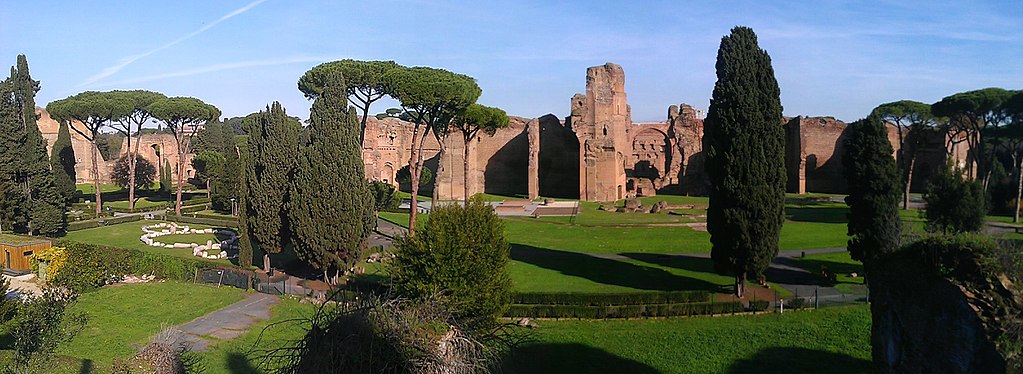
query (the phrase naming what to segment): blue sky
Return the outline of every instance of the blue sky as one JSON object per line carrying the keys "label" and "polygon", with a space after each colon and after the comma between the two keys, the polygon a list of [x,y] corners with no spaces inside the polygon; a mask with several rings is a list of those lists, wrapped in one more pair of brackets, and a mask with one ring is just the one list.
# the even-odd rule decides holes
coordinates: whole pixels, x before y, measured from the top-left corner
{"label": "blue sky", "polygon": [[[226,116],[241,116],[279,100],[292,115],[307,118],[310,104],[295,87],[298,77],[318,63],[346,58],[394,60],[401,64],[433,66],[473,76],[484,90],[480,103],[504,108],[513,116],[536,117],[549,113],[562,117],[568,115],[570,96],[585,89],[585,68],[613,61],[625,67],[626,87],[635,122],[664,121],[669,105],[684,102],[706,110],[715,79],[714,62],[720,38],[736,25],[752,26],[772,58],[786,115],[830,115],[849,122],[864,116],[879,103],[903,99],[933,102],[955,92],[993,86],[1023,90],[1023,4],[1018,1],[814,1],[810,2],[714,1],[288,1],[284,0],[200,1],[42,1],[0,0],[0,62],[13,66],[17,53],[27,55],[33,77],[43,82],[36,101],[41,105],[85,90],[148,89],[174,96],[193,96],[218,106]],[[382,112],[391,102],[373,108]]]}

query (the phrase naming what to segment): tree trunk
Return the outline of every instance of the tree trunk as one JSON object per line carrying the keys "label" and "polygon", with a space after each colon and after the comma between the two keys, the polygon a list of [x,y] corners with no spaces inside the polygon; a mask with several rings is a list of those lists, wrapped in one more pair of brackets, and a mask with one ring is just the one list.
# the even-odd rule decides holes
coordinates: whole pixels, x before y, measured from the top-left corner
{"label": "tree trunk", "polygon": [[439,193],[441,185],[441,180],[440,175],[445,172],[445,158],[446,154],[445,137],[436,137],[440,147],[438,155],[438,167],[433,176],[434,180],[433,186],[434,186],[432,193],[433,202],[437,203],[440,199]]}
{"label": "tree trunk", "polygon": [[129,194],[130,208],[134,210],[135,204],[135,176],[140,145],[141,137],[141,122],[138,126],[137,136],[134,149],[131,148],[131,141],[130,126],[127,136],[129,144],[129,149],[128,151],[130,159],[130,171]]}
{"label": "tree trunk", "polygon": [[1015,205],[1013,222],[1018,224],[1020,215],[1020,200],[1023,195],[1023,159],[1019,163],[1019,172],[1017,193],[1017,197]]}
{"label": "tree trunk", "polygon": [[907,171],[907,178],[905,186],[904,199],[903,206],[903,210],[907,210],[910,199],[911,188],[912,184],[913,172],[915,165],[915,154],[913,154],[909,161],[909,165]]}
{"label": "tree trunk", "polygon": [[129,151],[129,209],[134,211],[135,205],[135,193],[136,175],[135,177],[136,169],[136,161],[134,156]]}
{"label": "tree trunk", "polygon": [[467,136],[464,138],[463,167],[463,173],[464,200],[467,207],[470,197],[470,190],[468,182],[469,180],[469,161],[470,149],[469,149],[472,139]]}
{"label": "tree trunk", "polygon": [[176,180],[177,184],[176,191],[175,210],[175,214],[179,216],[181,215],[182,195],[183,183],[184,171],[184,167],[185,153],[179,151],[178,156],[178,161],[177,170],[178,174]]}
{"label": "tree trunk", "polygon": [[742,298],[745,294],[745,286],[746,272],[742,271],[736,275],[735,280],[735,294],[738,298]]}
{"label": "tree trunk", "polygon": [[92,162],[93,183],[95,190],[95,201],[96,205],[95,209],[97,217],[102,213],[102,208],[100,179],[98,161],[98,148],[95,133],[92,138],[90,150],[90,155]]}
{"label": "tree trunk", "polygon": [[417,143],[419,135],[417,129],[413,131],[412,146],[410,152],[409,166],[411,191],[410,206],[410,216],[408,228],[408,235],[411,237],[415,235],[415,230],[418,207],[419,175],[420,167],[418,161],[418,154]]}

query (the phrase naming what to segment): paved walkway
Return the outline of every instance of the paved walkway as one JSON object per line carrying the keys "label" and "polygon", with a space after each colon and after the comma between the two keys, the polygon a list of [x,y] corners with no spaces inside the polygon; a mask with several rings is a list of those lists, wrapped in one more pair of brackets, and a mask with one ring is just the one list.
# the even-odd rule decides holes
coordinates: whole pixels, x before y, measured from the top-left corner
{"label": "paved walkway", "polygon": [[255,293],[250,295],[245,299],[181,325],[172,327],[167,333],[161,335],[158,339],[164,343],[171,345],[182,345],[193,351],[205,352],[212,342],[209,338],[214,338],[223,340],[234,339],[246,332],[249,327],[259,321],[271,318],[270,308],[280,300],[278,296]]}

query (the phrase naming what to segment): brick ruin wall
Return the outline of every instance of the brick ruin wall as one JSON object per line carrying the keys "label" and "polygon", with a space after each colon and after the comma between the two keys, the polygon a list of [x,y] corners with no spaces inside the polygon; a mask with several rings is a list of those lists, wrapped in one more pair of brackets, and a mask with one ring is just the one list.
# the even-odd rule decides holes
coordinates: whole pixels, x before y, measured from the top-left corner
{"label": "brick ruin wall", "polygon": [[[172,134],[143,134],[140,139],[140,156],[152,163],[158,171],[164,164],[164,160],[169,161],[172,173],[172,180],[176,180],[177,174],[177,143]],[[94,148],[90,141],[81,136],[78,132],[70,129],[72,147],[75,155],[76,184],[92,183],[92,160],[90,154],[90,149]],[[37,123],[41,133],[47,144],[47,152],[52,154],[52,147],[58,135],[60,125],[57,121],[51,118],[45,109],[36,107],[36,112],[39,116]],[[112,183],[111,175],[117,158],[127,154],[128,150],[127,139],[121,145],[119,156],[110,160],[105,160],[98,153],[100,178],[101,183]],[[185,168],[186,178],[194,177],[194,170],[191,165],[192,154],[188,154],[186,158]],[[85,133],[89,133],[81,122],[73,121],[70,125]],[[159,155],[156,148],[160,149]],[[134,138],[132,146],[134,149]]]}
{"label": "brick ruin wall", "polygon": [[[664,123],[633,123],[626,99],[624,71],[619,65],[609,64],[588,68],[586,78],[586,93],[573,96],[570,101],[571,115],[563,119],[550,114],[534,119],[511,117],[509,127],[498,130],[494,135],[480,134],[470,145],[468,185],[471,194],[483,192],[508,196],[575,198],[588,201],[611,201],[626,197],[661,194],[705,195],[709,184],[704,174],[702,148],[703,120],[697,109],[685,104],[671,105]],[[842,145],[847,125],[830,117],[801,117],[782,119],[786,134],[787,192],[846,193],[846,186],[841,163]],[[363,154],[367,179],[395,184],[399,170],[408,165],[412,142],[412,125],[399,119],[370,117],[367,122]],[[426,166],[434,172],[434,182],[422,187],[421,191],[443,200],[461,200],[464,194],[463,141],[460,133],[453,132],[445,140],[446,151],[441,158],[441,146],[432,134],[427,136],[423,154]],[[942,133],[927,133],[918,150],[913,181],[914,191],[925,190],[927,178],[950,157],[963,165],[968,150],[964,142],[946,151],[947,140]],[[141,155],[159,168],[167,158],[176,174],[176,143],[171,134],[148,134],[141,137]],[[93,145],[72,130],[72,143],[76,154],[78,183],[90,183],[91,163],[88,151]],[[56,138],[59,124],[40,108],[39,126],[50,147]],[[101,180],[109,183],[114,161],[100,161]],[[889,136],[894,148],[898,148],[897,131],[890,126]],[[193,176],[189,154],[186,166],[187,177]],[[124,143],[121,153],[128,152]]]}
{"label": "brick ruin wall", "polygon": [[[703,172],[702,136],[704,123],[699,111],[687,104],[671,105],[664,123],[633,123],[626,99],[624,70],[619,66],[611,63],[588,68],[586,78],[586,93],[573,96],[570,101],[571,115],[564,119],[548,114],[535,119],[512,117],[510,126],[491,136],[481,134],[470,146],[470,194],[483,192],[511,196],[577,198],[588,201],[611,201],[626,197],[661,194],[705,194],[709,184]],[[786,133],[787,192],[847,193],[841,158],[847,124],[830,117],[800,117],[781,119]],[[408,162],[411,125],[396,119],[377,120],[370,117],[364,152],[369,179],[393,182],[395,173]],[[438,156],[440,148],[435,139],[428,139],[425,151],[428,168],[439,171],[433,186],[424,187],[427,192],[437,187],[435,196],[444,200],[463,199],[463,140],[454,132],[446,141],[447,150],[442,160]],[[945,150],[946,140],[942,134],[929,134],[918,152],[913,182],[915,192],[924,189],[928,178],[936,167],[943,165],[949,154]],[[965,160],[966,144],[960,144],[949,155],[957,160]],[[895,128],[889,126],[889,138],[898,157],[898,135]]]}

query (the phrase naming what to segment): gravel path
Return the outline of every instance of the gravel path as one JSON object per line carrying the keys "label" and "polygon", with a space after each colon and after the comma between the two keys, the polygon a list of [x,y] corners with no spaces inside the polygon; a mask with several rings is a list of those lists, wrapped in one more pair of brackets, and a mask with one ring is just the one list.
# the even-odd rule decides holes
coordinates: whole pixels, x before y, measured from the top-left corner
{"label": "gravel path", "polygon": [[271,318],[271,307],[279,302],[278,296],[255,293],[240,301],[184,324],[172,327],[169,331],[160,335],[157,339],[169,345],[182,345],[193,351],[203,352],[208,350],[213,338],[224,340],[234,339],[246,332],[249,327],[259,321]]}

